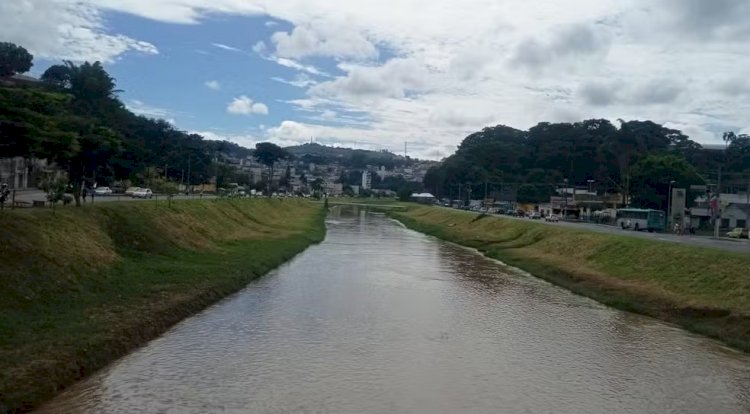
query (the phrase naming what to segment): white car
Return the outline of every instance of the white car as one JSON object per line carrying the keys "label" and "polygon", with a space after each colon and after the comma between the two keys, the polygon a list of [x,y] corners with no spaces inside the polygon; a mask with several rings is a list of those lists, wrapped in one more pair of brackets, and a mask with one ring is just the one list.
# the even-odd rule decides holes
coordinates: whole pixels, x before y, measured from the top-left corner
{"label": "white car", "polygon": [[545,221],[550,222],[557,222],[559,221],[559,217],[557,215],[551,214],[545,217]]}
{"label": "white car", "polygon": [[125,190],[124,194],[127,195],[132,196],[134,192],[140,190],[140,187],[129,187]]}
{"label": "white car", "polygon": [[148,199],[152,198],[153,194],[151,190],[147,188],[138,188],[137,190],[133,191],[132,196],[132,198],[139,198]]}
{"label": "white car", "polygon": [[97,196],[101,196],[112,195],[113,191],[108,187],[98,187],[94,189],[94,194]]}

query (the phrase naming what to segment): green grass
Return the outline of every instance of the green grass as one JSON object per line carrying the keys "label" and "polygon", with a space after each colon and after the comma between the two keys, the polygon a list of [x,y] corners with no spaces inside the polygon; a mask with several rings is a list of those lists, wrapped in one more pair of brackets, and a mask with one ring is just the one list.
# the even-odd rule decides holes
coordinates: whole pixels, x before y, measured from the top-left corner
{"label": "green grass", "polygon": [[237,201],[176,201],[171,209],[143,203],[108,203],[92,208],[59,210],[54,218],[46,211],[25,211],[3,216],[0,251],[8,265],[0,274],[0,411],[28,411],[63,388],[158,335],[175,323],[233,292],[287,260],[324,236],[324,210],[318,205],[301,201],[257,200]]}
{"label": "green grass", "polygon": [[498,259],[581,294],[618,308],[648,315],[681,325],[686,328],[721,340],[739,349],[750,352],[750,255],[617,235],[611,235],[526,221],[514,220],[440,208],[411,205],[407,211],[396,211],[389,213],[411,228],[454,242],[476,248],[491,257]]}

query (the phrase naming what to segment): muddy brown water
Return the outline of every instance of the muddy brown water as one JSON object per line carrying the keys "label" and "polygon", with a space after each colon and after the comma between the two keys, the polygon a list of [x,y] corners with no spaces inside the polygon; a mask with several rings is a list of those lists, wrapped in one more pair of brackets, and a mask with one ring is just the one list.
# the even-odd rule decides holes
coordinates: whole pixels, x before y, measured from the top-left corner
{"label": "muddy brown water", "polygon": [[334,209],[328,218],[326,241],[311,248],[240,292],[186,320],[152,342],[73,387],[39,409],[38,413],[609,413],[750,413],[750,356],[729,349],[716,342],[656,320],[608,308],[465,249],[407,229],[384,215],[350,207]]}

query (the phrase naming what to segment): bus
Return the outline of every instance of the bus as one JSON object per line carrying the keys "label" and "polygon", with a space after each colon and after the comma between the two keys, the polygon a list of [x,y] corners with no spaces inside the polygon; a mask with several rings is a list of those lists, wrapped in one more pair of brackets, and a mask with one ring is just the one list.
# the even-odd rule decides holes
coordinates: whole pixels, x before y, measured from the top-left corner
{"label": "bus", "polygon": [[637,231],[645,230],[650,232],[657,231],[663,231],[665,227],[665,212],[658,210],[629,208],[622,209],[617,209],[616,222],[622,229],[631,229]]}

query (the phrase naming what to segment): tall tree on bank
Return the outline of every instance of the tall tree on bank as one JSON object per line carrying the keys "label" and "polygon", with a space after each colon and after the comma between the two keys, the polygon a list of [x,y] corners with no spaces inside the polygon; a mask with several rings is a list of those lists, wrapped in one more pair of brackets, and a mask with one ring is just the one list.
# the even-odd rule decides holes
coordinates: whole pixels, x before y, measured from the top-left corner
{"label": "tall tree on bank", "polygon": [[0,77],[7,77],[26,72],[33,66],[33,56],[24,48],[15,44],[7,42],[0,42]]}
{"label": "tall tree on bank", "polygon": [[667,211],[669,192],[669,188],[684,188],[689,190],[690,185],[701,184],[705,183],[693,166],[682,157],[675,154],[653,154],[645,157],[633,166],[632,173],[631,203],[636,206]]}
{"label": "tall tree on bank", "polygon": [[257,161],[265,165],[268,170],[268,177],[267,186],[268,196],[271,197],[271,183],[273,178],[274,164],[280,160],[288,158],[289,154],[282,148],[275,144],[268,142],[256,143],[255,155],[254,155]]}

